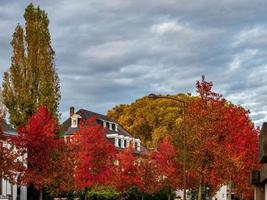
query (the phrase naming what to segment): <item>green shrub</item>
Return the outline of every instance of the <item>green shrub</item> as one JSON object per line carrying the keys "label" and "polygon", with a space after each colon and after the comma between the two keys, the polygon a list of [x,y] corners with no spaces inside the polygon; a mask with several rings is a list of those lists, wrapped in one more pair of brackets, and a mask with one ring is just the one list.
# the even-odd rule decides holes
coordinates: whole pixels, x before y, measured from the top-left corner
{"label": "green shrub", "polygon": [[88,193],[88,198],[91,200],[117,200],[119,195],[118,193],[113,190],[99,190],[97,191],[92,191]]}

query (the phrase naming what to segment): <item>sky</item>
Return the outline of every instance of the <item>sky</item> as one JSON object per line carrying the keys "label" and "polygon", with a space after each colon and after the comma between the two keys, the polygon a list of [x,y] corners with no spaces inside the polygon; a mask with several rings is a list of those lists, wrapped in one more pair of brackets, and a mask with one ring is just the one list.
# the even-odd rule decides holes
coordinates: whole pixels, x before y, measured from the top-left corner
{"label": "sky", "polygon": [[200,80],[202,75],[206,75],[206,80],[213,82],[215,91],[221,93],[225,98],[250,110],[250,116],[257,126],[267,119],[267,0],[232,0],[223,0],[219,1],[209,0],[79,0],[50,0],[34,1],[0,0],[0,77],[9,68],[12,50],[10,44],[13,31],[18,23],[24,25],[23,13],[26,6],[31,2],[38,5],[47,12],[50,20],[49,28],[51,35],[53,48],[56,53],[55,63],[60,80],[62,99],[60,105],[63,121],[68,117],[69,107],[73,106],[77,109],[82,108],[105,114],[107,110],[119,104],[131,103],[137,99],[150,93],[165,94],[173,94],[187,92],[195,94],[195,86],[196,80]]}

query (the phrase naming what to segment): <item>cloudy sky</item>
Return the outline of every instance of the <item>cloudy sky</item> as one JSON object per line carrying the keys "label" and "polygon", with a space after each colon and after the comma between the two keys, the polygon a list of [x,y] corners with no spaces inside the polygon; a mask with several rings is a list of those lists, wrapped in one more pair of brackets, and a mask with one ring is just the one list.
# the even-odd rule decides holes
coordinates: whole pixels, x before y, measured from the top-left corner
{"label": "cloudy sky", "polygon": [[[195,93],[195,81],[205,74],[207,79],[213,82],[215,90],[221,93],[234,103],[242,105],[251,111],[251,118],[258,125],[267,120],[267,6],[266,0],[238,0],[223,0],[219,1],[209,0],[111,0],[44,0],[32,2],[48,12],[53,46],[56,53],[56,64],[61,84],[62,99],[60,108],[63,120],[67,117],[69,105],[77,108],[86,108],[97,112],[104,113],[115,105],[123,103],[129,103],[152,92],[157,93],[171,94],[185,92]],[[11,53],[10,42],[12,34],[17,23],[24,24],[23,17],[24,10],[30,1],[0,0],[0,75],[9,68]]]}

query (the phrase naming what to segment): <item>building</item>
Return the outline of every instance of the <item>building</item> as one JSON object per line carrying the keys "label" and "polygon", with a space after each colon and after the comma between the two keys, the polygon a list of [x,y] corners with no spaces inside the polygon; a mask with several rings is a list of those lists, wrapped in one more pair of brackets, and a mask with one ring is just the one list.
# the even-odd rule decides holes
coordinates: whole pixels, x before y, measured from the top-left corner
{"label": "building", "polygon": [[254,200],[267,200],[267,122],[264,122],[262,126],[259,138],[260,143],[259,148],[260,155],[259,156],[259,161],[262,165],[262,166],[261,170],[255,170],[251,172],[251,184],[254,185]]}
{"label": "building", "polygon": [[[13,185],[6,180],[0,178],[0,200],[27,200],[27,187],[25,186]],[[5,137],[13,137],[17,135],[17,134],[16,130],[7,125],[5,121],[2,124],[2,129]],[[5,141],[0,141],[1,144],[5,146],[9,146],[8,145]]]}
{"label": "building", "polygon": [[136,153],[141,154],[145,154],[148,150],[141,144],[141,140],[137,138],[132,137],[124,128],[111,118],[105,115],[104,115],[83,109],[79,109],[76,113],[74,107],[70,107],[70,114],[69,118],[65,121],[62,123],[61,127],[64,132],[64,137],[66,142],[71,142],[72,137],[71,137],[79,128],[79,124],[81,119],[88,119],[92,117],[96,117],[96,123],[101,125],[101,126],[107,130],[105,133],[110,142],[112,142],[115,147],[119,150],[126,148],[131,144],[135,150]]}

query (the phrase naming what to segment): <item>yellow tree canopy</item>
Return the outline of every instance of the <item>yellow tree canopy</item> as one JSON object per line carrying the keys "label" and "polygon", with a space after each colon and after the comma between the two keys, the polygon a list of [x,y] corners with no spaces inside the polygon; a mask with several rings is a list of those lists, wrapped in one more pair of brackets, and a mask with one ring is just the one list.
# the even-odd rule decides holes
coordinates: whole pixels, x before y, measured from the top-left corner
{"label": "yellow tree canopy", "polygon": [[[167,134],[173,134],[177,135],[182,134],[179,127],[181,126],[183,118],[183,104],[173,100],[160,98],[158,99],[151,99],[147,97],[143,97],[130,104],[122,104],[115,107],[108,111],[108,116],[109,116],[116,120],[128,131],[135,137],[139,137],[146,146],[151,148],[155,147],[160,140]],[[176,94],[178,95],[167,96],[179,99],[187,102],[193,97],[183,94]],[[164,95],[161,96],[164,97]]]}

